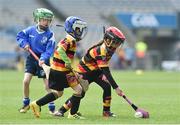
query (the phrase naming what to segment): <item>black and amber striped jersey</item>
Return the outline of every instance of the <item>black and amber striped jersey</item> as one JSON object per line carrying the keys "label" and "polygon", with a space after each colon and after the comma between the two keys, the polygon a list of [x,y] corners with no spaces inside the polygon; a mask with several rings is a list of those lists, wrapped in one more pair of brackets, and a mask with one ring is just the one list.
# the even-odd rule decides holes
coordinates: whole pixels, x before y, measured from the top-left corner
{"label": "black and amber striped jersey", "polygon": [[72,60],[74,57],[74,56],[76,49],[76,42],[74,38],[72,36],[68,35],[67,35],[65,39],[61,40],[57,45],[56,49],[54,53],[53,58],[51,65],[51,68],[58,71],[68,71],[70,70],[65,67],[65,63],[62,59],[62,58],[57,50],[58,50],[59,47],[63,48],[65,52],[68,57],[68,58]]}
{"label": "black and amber striped jersey", "polygon": [[105,45],[104,43],[100,45],[92,48],[84,55],[86,56],[83,56],[78,65],[78,72],[83,73],[99,69],[103,67],[109,67],[109,61],[111,58],[114,52],[110,51],[112,52],[108,51],[108,50]]}

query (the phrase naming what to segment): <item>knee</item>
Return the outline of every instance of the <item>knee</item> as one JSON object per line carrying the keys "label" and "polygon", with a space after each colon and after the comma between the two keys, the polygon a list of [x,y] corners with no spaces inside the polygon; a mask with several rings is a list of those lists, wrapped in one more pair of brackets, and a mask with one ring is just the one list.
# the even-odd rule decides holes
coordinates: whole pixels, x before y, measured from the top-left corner
{"label": "knee", "polygon": [[58,91],[57,93],[58,97],[61,97],[63,95],[63,91]]}
{"label": "knee", "polygon": [[29,80],[25,79],[24,78],[23,83],[25,86],[29,86],[30,82]]}
{"label": "knee", "polygon": [[78,95],[81,95],[83,92],[83,90],[81,86],[78,91]]}
{"label": "knee", "polygon": [[83,91],[82,87],[79,85],[78,85],[75,90],[76,94],[75,92],[76,95],[81,95],[81,94]]}
{"label": "knee", "polygon": [[81,100],[85,95],[85,93],[81,87],[80,87],[76,93],[73,95],[80,98]]}
{"label": "knee", "polygon": [[83,90],[82,93],[77,95],[78,94],[73,94],[74,97],[76,97],[76,99],[80,100],[85,96],[85,92]]}
{"label": "knee", "polygon": [[62,96],[63,95],[63,91],[51,90],[55,97],[58,98]]}

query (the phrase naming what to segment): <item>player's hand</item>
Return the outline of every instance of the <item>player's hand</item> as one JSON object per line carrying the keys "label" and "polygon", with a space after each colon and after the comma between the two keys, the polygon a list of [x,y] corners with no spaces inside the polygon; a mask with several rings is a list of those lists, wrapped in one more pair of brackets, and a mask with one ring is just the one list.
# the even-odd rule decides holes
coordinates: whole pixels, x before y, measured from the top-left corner
{"label": "player's hand", "polygon": [[42,64],[46,63],[43,61],[45,60],[39,60],[39,66],[42,67]]}
{"label": "player's hand", "polygon": [[28,51],[30,47],[27,43],[27,45],[25,45],[24,50],[27,51]]}
{"label": "player's hand", "polygon": [[65,67],[68,69],[72,69],[71,64],[69,63],[65,63]]}
{"label": "player's hand", "polygon": [[117,95],[122,96],[124,95],[122,90],[121,89],[120,90],[118,86],[115,90],[117,94]]}

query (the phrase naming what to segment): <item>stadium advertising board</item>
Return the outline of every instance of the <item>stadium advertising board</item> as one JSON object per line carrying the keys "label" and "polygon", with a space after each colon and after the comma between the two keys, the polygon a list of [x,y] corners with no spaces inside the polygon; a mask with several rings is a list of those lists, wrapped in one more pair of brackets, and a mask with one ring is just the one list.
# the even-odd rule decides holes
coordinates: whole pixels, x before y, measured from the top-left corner
{"label": "stadium advertising board", "polygon": [[169,29],[176,29],[177,27],[177,16],[174,14],[160,14],[144,13],[121,13],[116,15],[117,19],[120,21],[129,28],[133,29],[136,28],[156,28],[160,29],[164,28]]}

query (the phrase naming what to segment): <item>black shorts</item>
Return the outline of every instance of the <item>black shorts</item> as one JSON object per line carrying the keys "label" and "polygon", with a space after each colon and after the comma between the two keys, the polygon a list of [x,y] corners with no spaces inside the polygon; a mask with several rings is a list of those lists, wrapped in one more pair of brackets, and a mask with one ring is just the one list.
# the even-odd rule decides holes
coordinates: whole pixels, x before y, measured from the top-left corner
{"label": "black shorts", "polygon": [[80,74],[82,75],[83,79],[88,80],[89,84],[94,83],[98,84],[104,91],[106,97],[107,96],[111,96],[111,86],[107,80],[108,79],[103,79],[103,75],[104,75],[102,71],[103,70],[98,70],[100,69],[93,71],[92,71],[85,73]]}
{"label": "black shorts", "polygon": [[[38,76],[38,78],[46,78],[46,76],[44,70],[43,71],[42,67],[39,66],[38,62],[32,55],[28,55],[26,59],[25,70],[25,72],[30,73],[36,76]],[[49,65],[49,61],[44,63],[48,64],[46,65]]]}
{"label": "black shorts", "polygon": [[98,70],[91,71],[86,73],[81,73],[83,74],[79,73],[83,76],[83,79],[88,80],[89,83],[96,82],[98,78],[99,80],[101,78],[103,74],[101,70],[98,69]]}
{"label": "black shorts", "polygon": [[49,81],[49,88],[54,89],[52,90],[63,91],[65,87],[66,88],[69,87],[68,82],[66,76],[67,73],[66,72],[62,72],[51,69],[50,68]]}

